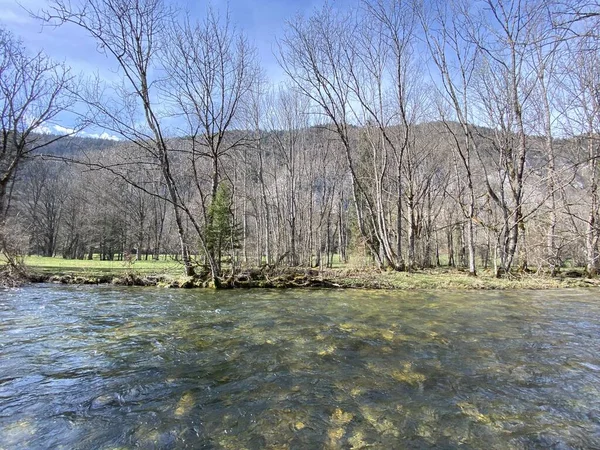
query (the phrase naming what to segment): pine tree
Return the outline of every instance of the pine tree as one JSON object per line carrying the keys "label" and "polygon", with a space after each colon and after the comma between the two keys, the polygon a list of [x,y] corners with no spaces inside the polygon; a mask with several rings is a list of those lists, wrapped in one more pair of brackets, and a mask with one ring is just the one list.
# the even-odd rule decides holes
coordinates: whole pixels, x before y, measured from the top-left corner
{"label": "pine tree", "polygon": [[209,207],[208,216],[209,222],[206,229],[206,241],[208,249],[212,254],[221,271],[221,264],[223,257],[229,255],[231,258],[233,250],[239,247],[241,235],[241,229],[239,225],[235,223],[235,219],[231,207],[233,202],[231,186],[226,182],[221,182],[218,187],[215,197]]}

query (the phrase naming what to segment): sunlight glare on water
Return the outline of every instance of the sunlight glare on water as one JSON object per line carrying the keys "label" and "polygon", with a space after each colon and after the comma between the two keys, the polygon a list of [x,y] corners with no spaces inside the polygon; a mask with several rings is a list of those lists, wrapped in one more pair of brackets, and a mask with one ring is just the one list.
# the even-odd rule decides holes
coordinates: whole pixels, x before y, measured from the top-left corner
{"label": "sunlight glare on water", "polygon": [[209,449],[314,448],[528,448],[600,448],[600,308],[597,291],[427,292],[398,292],[347,290],[274,290],[214,291],[42,285],[0,292],[0,449],[27,448],[205,448]]}

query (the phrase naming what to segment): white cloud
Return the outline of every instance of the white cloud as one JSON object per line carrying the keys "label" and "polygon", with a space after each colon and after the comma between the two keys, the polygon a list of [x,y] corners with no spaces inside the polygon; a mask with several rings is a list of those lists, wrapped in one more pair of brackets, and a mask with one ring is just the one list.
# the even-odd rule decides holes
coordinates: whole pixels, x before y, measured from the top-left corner
{"label": "white cloud", "polygon": [[75,133],[75,130],[71,128],[67,128],[59,125],[54,125],[53,127],[56,132],[60,134],[71,134]]}
{"label": "white cloud", "polygon": [[[108,140],[119,141],[119,137],[112,135],[105,131],[101,133],[91,133],[84,131],[76,131],[75,129],[64,127],[60,125],[53,125],[53,134],[70,134],[75,136],[91,138]],[[48,133],[48,127],[42,126],[44,133]]]}
{"label": "white cloud", "polygon": [[120,140],[120,138],[114,135],[112,135],[106,132],[104,132],[100,134],[94,133],[81,132],[77,134],[83,137],[87,137],[100,139],[118,141]]}
{"label": "white cloud", "polygon": [[66,127],[59,125],[54,125],[50,126],[42,124],[35,128],[35,132],[42,134],[57,135],[63,135],[67,134],[82,137],[109,140],[116,141],[120,141],[120,138],[105,131],[101,133],[91,133],[84,131],[76,131],[75,129]]}
{"label": "white cloud", "polygon": [[49,127],[44,125],[39,125],[41,126],[36,127],[35,132],[43,134],[53,134],[53,130]]}

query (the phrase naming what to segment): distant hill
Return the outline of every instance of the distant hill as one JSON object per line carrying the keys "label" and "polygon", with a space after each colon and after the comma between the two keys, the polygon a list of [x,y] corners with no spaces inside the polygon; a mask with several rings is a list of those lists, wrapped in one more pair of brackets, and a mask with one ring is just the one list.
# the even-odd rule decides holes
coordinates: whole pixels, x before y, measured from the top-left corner
{"label": "distant hill", "polygon": [[[40,151],[41,153],[62,156],[70,156],[83,153],[81,152],[94,152],[103,150],[118,144],[118,141],[105,139],[75,136],[68,136],[51,143],[44,147]],[[55,135],[39,135],[38,145],[56,138]]]}

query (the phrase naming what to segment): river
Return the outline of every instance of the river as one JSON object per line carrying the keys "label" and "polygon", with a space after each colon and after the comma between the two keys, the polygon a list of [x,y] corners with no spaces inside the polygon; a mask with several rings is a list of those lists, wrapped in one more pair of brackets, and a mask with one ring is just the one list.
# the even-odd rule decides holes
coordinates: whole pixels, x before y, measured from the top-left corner
{"label": "river", "polygon": [[403,292],[344,290],[252,290],[224,291],[42,285],[0,292],[0,449],[37,449],[194,448],[217,449],[437,448],[534,449],[600,448],[600,297],[597,290],[481,292]]}

